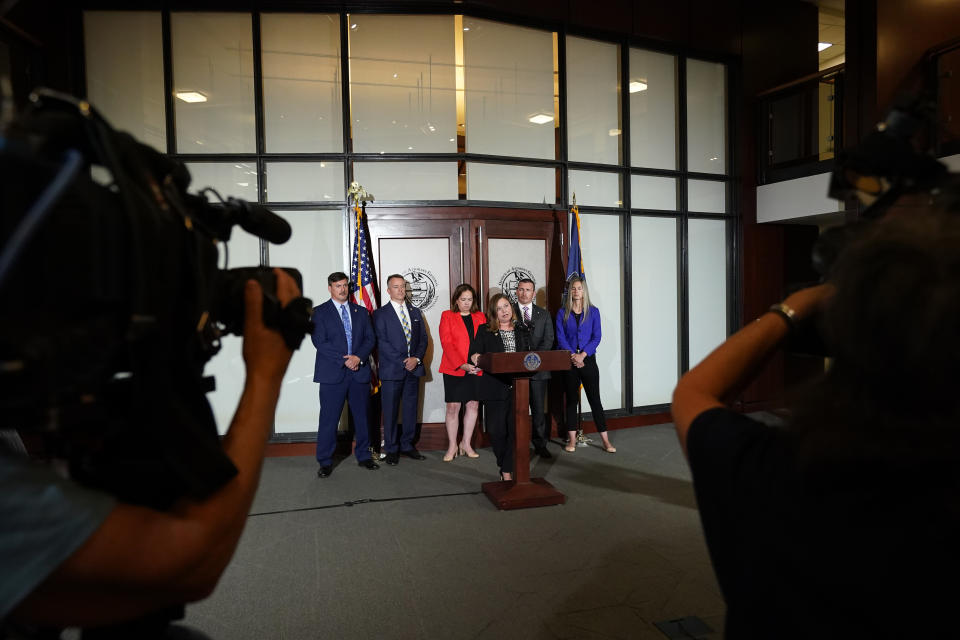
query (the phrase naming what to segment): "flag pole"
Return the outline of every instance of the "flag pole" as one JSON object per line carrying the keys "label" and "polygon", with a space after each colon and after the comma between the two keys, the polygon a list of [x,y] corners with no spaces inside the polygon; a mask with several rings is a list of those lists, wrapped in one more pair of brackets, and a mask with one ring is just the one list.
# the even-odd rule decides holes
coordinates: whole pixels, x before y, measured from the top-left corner
{"label": "flag pole", "polygon": [[[375,200],[373,195],[355,181],[348,186],[348,203],[352,202],[354,213],[354,229],[355,247],[352,258],[353,266],[351,270],[352,292],[355,303],[366,308],[371,315],[378,304],[376,292],[376,277],[367,236],[369,231],[364,228],[365,209],[367,202]],[[370,355],[371,382],[370,386],[371,406],[368,417],[371,421],[367,426],[371,444],[369,449],[374,459],[382,459],[386,457],[383,451],[383,437],[380,422],[379,397],[380,383],[376,350]],[[379,447],[374,447],[373,442],[379,442]]]}
{"label": "flag pole", "polygon": [[[592,439],[585,435],[583,429],[582,406],[582,392],[583,384],[578,385],[577,412],[577,439],[576,446],[581,447],[587,447],[592,443]],[[581,244],[582,240],[581,228],[578,207],[576,203],[575,191],[572,198],[572,210],[573,218],[572,222],[576,227],[576,236],[578,244]],[[585,272],[582,260],[582,249],[579,253],[579,263],[577,266],[577,272],[585,278]],[[568,272],[570,268],[568,264]]]}

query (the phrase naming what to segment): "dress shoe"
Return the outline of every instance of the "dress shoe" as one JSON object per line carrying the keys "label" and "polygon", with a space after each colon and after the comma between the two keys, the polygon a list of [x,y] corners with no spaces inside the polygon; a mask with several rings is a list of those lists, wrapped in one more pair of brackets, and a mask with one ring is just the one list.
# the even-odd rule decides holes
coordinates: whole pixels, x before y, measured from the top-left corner
{"label": "dress shoe", "polygon": [[376,470],[380,468],[378,464],[377,464],[371,459],[367,459],[358,462],[358,466],[363,467],[369,470]]}
{"label": "dress shoe", "polygon": [[399,460],[399,456],[397,452],[388,452],[385,459],[387,464],[392,466],[396,466]]}
{"label": "dress shoe", "polygon": [[535,449],[536,454],[540,457],[544,459],[548,459],[552,458],[552,454],[549,451],[544,445]]}
{"label": "dress shoe", "polygon": [[479,458],[479,454],[474,451],[468,451],[461,443],[458,448],[459,455],[463,456],[467,456],[469,458]]}
{"label": "dress shoe", "polygon": [[411,448],[411,449],[399,452],[400,454],[406,457],[416,460],[424,460],[426,457],[419,452],[416,448]]}
{"label": "dress shoe", "polygon": [[332,465],[321,465],[317,472],[317,476],[320,478],[324,478],[329,477],[332,473],[333,468]]}
{"label": "dress shoe", "polygon": [[450,462],[454,460],[459,454],[459,453],[460,452],[456,451],[452,453],[447,453],[442,457],[443,462]]}

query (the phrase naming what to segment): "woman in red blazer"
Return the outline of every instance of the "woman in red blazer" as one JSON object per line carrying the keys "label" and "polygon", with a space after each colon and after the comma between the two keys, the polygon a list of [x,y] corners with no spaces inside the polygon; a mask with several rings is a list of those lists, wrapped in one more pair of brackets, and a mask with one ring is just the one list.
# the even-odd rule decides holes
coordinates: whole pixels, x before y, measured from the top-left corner
{"label": "woman in red blazer", "polygon": [[[474,458],[480,457],[472,447],[471,441],[479,409],[479,395],[476,376],[482,375],[481,370],[468,361],[470,343],[480,327],[486,323],[486,317],[478,308],[476,291],[468,284],[460,284],[454,291],[451,301],[451,310],[442,312],[439,328],[442,355],[439,370],[443,375],[446,409],[445,421],[449,444],[442,461],[450,462],[459,454]],[[462,441],[457,445],[457,435],[461,405],[464,406],[464,427]]]}

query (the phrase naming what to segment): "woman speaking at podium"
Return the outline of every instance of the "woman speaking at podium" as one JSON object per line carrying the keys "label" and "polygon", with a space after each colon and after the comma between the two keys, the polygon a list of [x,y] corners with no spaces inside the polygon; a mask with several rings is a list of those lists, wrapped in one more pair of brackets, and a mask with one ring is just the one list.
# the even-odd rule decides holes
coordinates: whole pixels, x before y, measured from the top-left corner
{"label": "woman speaking at podium", "polygon": [[[515,428],[513,412],[513,378],[488,374],[480,378],[480,398],[484,401],[486,426],[499,469],[502,480],[511,480],[514,467],[514,448]],[[470,362],[477,366],[480,354],[529,351],[529,333],[521,328],[517,321],[513,306],[506,295],[499,293],[491,297],[487,310],[488,323],[481,327],[470,347]]]}

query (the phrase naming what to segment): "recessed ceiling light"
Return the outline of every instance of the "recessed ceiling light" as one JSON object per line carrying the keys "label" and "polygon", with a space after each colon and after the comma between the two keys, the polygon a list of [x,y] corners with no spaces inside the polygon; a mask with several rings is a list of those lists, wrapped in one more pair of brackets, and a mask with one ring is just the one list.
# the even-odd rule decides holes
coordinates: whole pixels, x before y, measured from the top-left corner
{"label": "recessed ceiling light", "polygon": [[554,120],[554,116],[543,113],[539,113],[527,118],[531,123],[542,124],[550,122]]}
{"label": "recessed ceiling light", "polygon": [[470,27],[463,27],[463,31],[470,31]]}
{"label": "recessed ceiling light", "polygon": [[353,24],[351,24],[351,30],[356,30],[358,27],[359,26],[355,23]]}
{"label": "recessed ceiling light", "polygon": [[396,73],[394,73],[392,77],[394,78],[398,78],[398,74]]}
{"label": "recessed ceiling light", "polygon": [[629,93],[635,93],[647,90],[648,87],[646,81],[633,81],[629,83]]}
{"label": "recessed ceiling light", "polygon": [[174,94],[179,99],[188,103],[193,103],[206,102],[208,98],[203,93],[196,91],[179,91]]}
{"label": "recessed ceiling light", "polygon": [[611,137],[619,136],[621,134],[621,130],[619,129],[610,129],[607,134]]}
{"label": "recessed ceiling light", "polygon": [[821,52],[830,47],[833,46],[833,43],[823,42],[818,42],[818,52]]}

